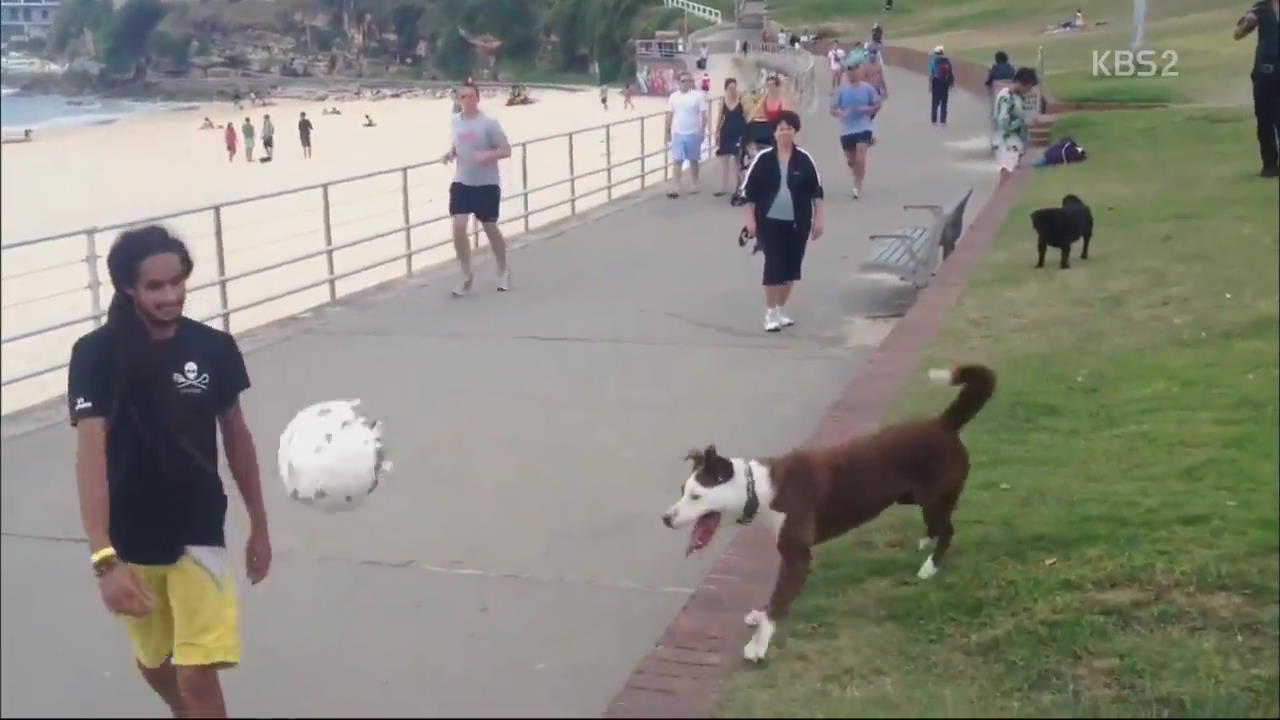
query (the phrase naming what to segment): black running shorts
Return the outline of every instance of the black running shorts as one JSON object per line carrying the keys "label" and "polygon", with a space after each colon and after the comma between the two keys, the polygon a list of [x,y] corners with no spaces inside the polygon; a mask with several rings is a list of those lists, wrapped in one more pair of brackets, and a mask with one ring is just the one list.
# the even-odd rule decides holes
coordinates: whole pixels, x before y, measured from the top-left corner
{"label": "black running shorts", "polygon": [[450,185],[449,204],[449,213],[454,216],[461,215],[473,215],[481,222],[485,223],[496,222],[499,216],[500,206],[500,187],[495,185],[471,186],[455,182]]}

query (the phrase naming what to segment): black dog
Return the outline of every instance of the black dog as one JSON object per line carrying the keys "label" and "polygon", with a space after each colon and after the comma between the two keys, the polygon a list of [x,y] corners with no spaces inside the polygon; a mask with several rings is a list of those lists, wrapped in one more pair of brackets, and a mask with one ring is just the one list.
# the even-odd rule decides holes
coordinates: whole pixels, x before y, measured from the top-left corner
{"label": "black dog", "polygon": [[1081,259],[1088,259],[1088,251],[1093,232],[1093,218],[1090,208],[1078,196],[1068,194],[1064,197],[1060,208],[1045,208],[1034,211],[1031,215],[1032,224],[1038,235],[1038,262],[1036,268],[1043,268],[1047,247],[1052,246],[1061,249],[1061,258],[1060,269],[1070,269],[1069,260],[1072,243],[1083,238]]}

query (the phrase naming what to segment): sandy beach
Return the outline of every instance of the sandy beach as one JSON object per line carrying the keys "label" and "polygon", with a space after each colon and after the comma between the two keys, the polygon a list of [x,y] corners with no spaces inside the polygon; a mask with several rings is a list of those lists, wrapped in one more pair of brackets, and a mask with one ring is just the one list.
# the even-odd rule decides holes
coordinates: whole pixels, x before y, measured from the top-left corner
{"label": "sandy beach", "polygon": [[[232,276],[325,248],[324,193],[316,188],[245,203],[238,200],[436,160],[448,149],[451,102],[447,99],[418,98],[333,102],[280,101],[272,106],[235,108],[229,103],[205,104],[194,109],[129,117],[109,125],[39,130],[33,143],[5,144],[0,150],[3,196],[0,230],[5,246],[34,238],[67,233],[63,239],[3,251],[2,322],[6,338],[91,312],[84,230],[195,209],[164,221],[189,244],[197,265],[190,287],[195,288],[218,277],[214,205],[219,205],[225,275]],[[520,146],[521,142],[664,111],[666,98],[635,97],[635,109],[624,110],[622,96],[612,89],[608,111],[600,106],[598,91],[572,92],[534,89],[532,105],[505,107],[505,93],[482,99],[481,109],[501,122],[513,146],[513,156],[502,162],[504,232],[515,234],[525,229],[522,169],[527,168],[528,187],[538,188],[570,177],[569,143],[563,138]],[[336,246],[404,225],[404,185],[408,186],[408,213],[412,224],[442,218],[414,229],[409,240],[415,249],[444,244],[441,248],[414,256],[414,271],[453,258],[447,222],[447,189],[454,168],[435,164],[329,186],[329,240]],[[575,134],[573,172],[602,171],[575,183],[577,192],[606,186],[606,148],[616,162],[641,156],[641,126],[638,122]],[[322,255],[227,283],[228,304],[235,308],[326,277],[328,260]],[[58,331],[3,345],[4,378],[9,379],[64,361],[75,338],[93,326],[85,321]],[[324,285],[232,314],[230,330],[239,332],[328,301],[329,287]],[[229,163],[221,129],[250,117],[258,133],[254,158],[262,157],[262,115],[270,113],[275,127],[275,159],[272,163],[246,162],[242,140],[235,160]],[[334,270],[340,274],[405,251],[406,235],[398,231],[377,240],[334,252]],[[65,392],[64,369],[3,388],[3,412],[8,413]],[[338,297],[405,274],[404,259],[335,283]],[[219,311],[219,288],[214,286],[189,293],[187,314],[203,320]],[[95,237],[104,308],[111,296],[104,255],[120,229],[109,229]],[[662,117],[644,122],[644,152],[655,153],[663,147]],[[530,195],[532,210],[567,199],[568,182]],[[296,125],[303,110],[314,125],[312,159],[303,158]],[[531,216],[531,228],[570,214],[568,204]],[[664,154],[647,159],[648,183],[662,181]],[[639,161],[613,171],[614,181],[640,175]],[[604,191],[576,202],[579,210],[606,202]],[[614,197],[639,189],[639,179],[614,188]],[[339,106],[342,115],[322,115],[323,107]],[[219,129],[198,130],[207,115]],[[366,112],[378,126],[362,127]]]}

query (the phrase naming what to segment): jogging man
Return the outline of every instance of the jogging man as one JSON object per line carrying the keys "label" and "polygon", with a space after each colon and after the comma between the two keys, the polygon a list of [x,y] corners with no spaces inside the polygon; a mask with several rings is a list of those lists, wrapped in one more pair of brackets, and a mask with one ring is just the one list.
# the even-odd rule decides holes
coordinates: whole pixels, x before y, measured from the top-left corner
{"label": "jogging man", "polygon": [[269,573],[271,550],[254,443],[237,398],[251,385],[239,350],[232,336],[183,316],[185,285],[194,267],[186,246],[161,227],[149,226],[122,233],[106,259],[114,290],[105,325],[79,338],[71,351],[68,384],[70,422],[77,434],[75,469],[81,516],[101,597],[108,610],[123,620],[140,673],[177,717],[227,717],[218,672],[240,662],[240,643],[235,585],[225,542],[226,497],[218,471],[217,434],[220,427],[226,458],[248,512],[250,532],[245,556],[248,579],[256,585]]}
{"label": "jogging man", "polygon": [[853,178],[853,199],[860,198],[866,171],[867,155],[873,142],[872,118],[881,108],[883,100],[876,88],[864,80],[865,54],[858,49],[849,53],[846,63],[846,79],[832,96],[831,113],[840,119],[840,143]]}
{"label": "jogging man", "polygon": [[683,162],[689,162],[693,188],[690,192],[695,195],[698,191],[701,147],[710,120],[705,95],[694,88],[692,75],[686,71],[679,75],[679,89],[670,95],[665,127],[665,136],[671,151],[674,170],[671,189],[666,193],[669,198],[677,198],[682,188]]}
{"label": "jogging man", "polygon": [[501,292],[510,290],[510,273],[507,265],[506,242],[497,225],[500,210],[501,194],[498,160],[509,157],[512,152],[507,138],[498,121],[482,113],[478,108],[479,91],[477,86],[469,82],[461,85],[456,96],[461,111],[452,116],[452,142],[450,151],[442,158],[445,163],[457,161],[454,179],[450,187],[449,208],[456,254],[464,277],[452,293],[456,298],[470,293],[473,279],[470,248],[467,235],[468,218],[473,216],[481,223],[493,252],[499,276],[497,290]]}

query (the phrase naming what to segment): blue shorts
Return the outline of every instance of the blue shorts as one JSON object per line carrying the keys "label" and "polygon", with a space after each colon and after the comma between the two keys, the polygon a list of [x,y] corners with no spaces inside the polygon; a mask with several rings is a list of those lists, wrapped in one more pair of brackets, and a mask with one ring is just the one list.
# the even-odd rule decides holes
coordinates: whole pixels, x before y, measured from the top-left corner
{"label": "blue shorts", "polygon": [[686,161],[697,162],[701,160],[702,133],[682,134],[673,133],[671,141],[671,151],[673,163],[682,163]]}

